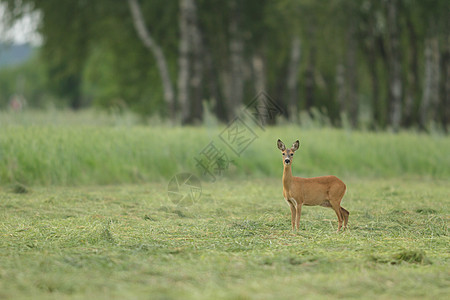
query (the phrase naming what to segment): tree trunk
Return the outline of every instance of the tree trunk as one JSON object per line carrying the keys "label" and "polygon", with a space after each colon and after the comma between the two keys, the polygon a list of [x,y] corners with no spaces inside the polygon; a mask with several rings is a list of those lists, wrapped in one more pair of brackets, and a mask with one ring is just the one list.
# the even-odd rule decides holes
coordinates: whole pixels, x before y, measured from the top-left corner
{"label": "tree trunk", "polygon": [[408,63],[409,67],[407,73],[407,82],[408,84],[405,91],[405,103],[403,113],[403,126],[407,127],[411,127],[415,122],[416,114],[414,110],[416,94],[418,93],[418,89],[417,85],[419,80],[418,79],[418,56],[417,35],[412,21],[411,16],[407,15],[406,21],[409,37],[409,48]]}
{"label": "tree trunk", "polygon": [[355,128],[357,127],[359,119],[359,108],[358,95],[357,64],[356,66],[357,58],[357,47],[355,37],[355,25],[352,20],[347,34],[347,61],[346,76],[348,79],[348,96],[348,104],[347,111],[350,122],[352,127]]}
{"label": "tree trunk", "polygon": [[136,0],[128,0],[128,4],[130,9],[133,20],[134,26],[140,39],[146,48],[148,48],[154,55],[161,78],[163,86],[164,95],[164,99],[166,103],[168,110],[169,115],[173,120],[175,117],[174,94],[173,86],[170,77],[165,56],[160,46],[154,41],[146,27],[140,6]]}
{"label": "tree trunk", "polygon": [[243,48],[244,50],[243,42],[240,30],[240,14],[239,1],[233,0],[231,3],[231,14],[229,26],[230,40],[229,44],[230,56],[230,69],[229,89],[228,93],[229,97],[228,101],[230,105],[228,111],[230,115],[229,119],[232,119],[235,115],[238,108],[242,105],[243,99],[243,65],[244,61],[243,56]]}
{"label": "tree trunk", "polygon": [[437,113],[436,111],[438,107],[439,99],[439,79],[440,75],[439,56],[439,48],[438,39],[435,37],[425,39],[425,69],[423,93],[420,109],[420,125],[423,130],[427,130],[430,121],[435,119]]}
{"label": "tree trunk", "polygon": [[[338,63],[336,67],[336,76],[335,81],[336,79],[337,97],[336,95],[337,102],[339,106],[339,111],[341,115],[341,118],[346,118],[348,117],[345,113],[347,111],[346,104],[346,97],[347,99],[346,91],[345,72],[345,68],[343,64],[342,63]],[[343,123],[341,119],[341,125]],[[343,113],[346,115],[342,115]]]}
{"label": "tree trunk", "polygon": [[311,43],[309,55],[308,64],[305,71],[305,109],[311,114],[311,109],[314,103],[315,97],[314,93],[315,91],[315,79],[316,57],[316,49],[315,36],[314,32],[313,25],[310,25],[309,34],[309,39]]}
{"label": "tree trunk", "polygon": [[428,121],[429,109],[431,101],[432,78],[432,58],[430,40],[426,38],[425,45],[425,50],[424,61],[425,69],[423,91],[422,99],[420,107],[420,125],[423,130],[427,129]]}
{"label": "tree trunk", "polygon": [[[253,75],[254,88],[255,96],[258,97],[265,94],[261,94],[266,92],[266,82],[265,63],[263,58],[258,49],[252,57],[252,62],[251,66]],[[258,112],[260,113],[259,117],[262,124],[273,124],[275,120],[266,117],[265,111],[259,111],[260,108],[258,106]]]}
{"label": "tree trunk", "polygon": [[190,72],[190,55],[191,51],[190,34],[190,24],[192,16],[192,3],[188,0],[180,0],[180,17],[179,21],[180,35],[179,51],[178,66],[178,74],[177,87],[178,91],[177,99],[182,123],[185,123],[190,114],[189,84]]}
{"label": "tree trunk", "polygon": [[300,38],[296,35],[292,40],[290,57],[288,73],[287,83],[288,93],[288,116],[290,121],[297,121],[298,115],[298,75],[300,62],[301,48]]}
{"label": "tree trunk", "polygon": [[386,85],[387,89],[386,93],[380,95],[380,101],[378,106],[379,108],[379,115],[381,128],[385,129],[389,124],[389,116],[390,94],[389,90],[390,82],[389,71],[390,67],[390,63],[388,55],[386,49],[386,42],[381,35],[376,38],[377,51],[381,59],[383,66],[382,72],[380,77],[386,79]]}
{"label": "tree trunk", "polygon": [[192,34],[192,63],[192,77],[190,83],[192,91],[192,96],[191,115],[188,123],[201,122],[203,118],[203,107],[202,103],[203,99],[203,87],[204,55],[203,36],[198,23],[197,14],[197,8],[194,0],[185,0],[191,3],[192,9],[192,24],[191,28]]}
{"label": "tree trunk", "polygon": [[[357,68],[356,63],[357,57],[357,46],[355,36],[355,26],[352,20],[347,29],[345,53],[345,66],[341,63],[337,64],[336,73],[337,97],[341,118],[345,118],[349,121],[352,128],[356,128],[358,124],[359,111],[358,94]],[[343,123],[344,119],[340,121]]]}
{"label": "tree trunk", "polygon": [[442,97],[441,122],[444,130],[448,133],[450,122],[450,34],[447,37],[444,53],[442,56],[442,73],[443,77],[442,92]]}
{"label": "tree trunk", "polygon": [[181,114],[181,120],[182,124],[193,123],[197,121],[201,121],[203,113],[202,102],[203,92],[201,84],[203,80],[203,59],[202,55],[203,51],[202,35],[199,28],[197,17],[197,8],[194,0],[180,0],[180,31],[178,88],[178,102],[180,106]]}
{"label": "tree trunk", "polygon": [[389,38],[388,47],[388,57],[389,65],[388,69],[389,85],[389,124],[396,133],[399,129],[401,121],[402,105],[402,85],[401,72],[400,49],[400,43],[397,20],[398,16],[397,10],[398,6],[398,1],[396,0],[386,1],[387,5],[387,22]]}
{"label": "tree trunk", "polygon": [[378,66],[378,53],[383,58],[383,52],[377,50],[384,47],[380,46],[379,37],[376,27],[374,18],[371,14],[367,19],[367,27],[366,40],[362,44],[364,48],[367,55],[368,68],[370,76],[371,87],[372,93],[371,103],[372,125],[371,124],[372,129],[376,129],[383,126],[382,113],[382,103],[380,100],[380,88]]}
{"label": "tree trunk", "polygon": [[432,66],[433,74],[432,89],[431,115],[431,120],[438,122],[439,109],[439,105],[441,101],[440,94],[439,92],[441,75],[440,68],[440,64],[441,60],[439,46],[439,41],[438,37],[434,37],[432,41]]}
{"label": "tree trunk", "polygon": [[81,92],[81,79],[79,75],[75,74],[71,75],[69,75],[65,82],[66,84],[66,90],[69,91],[69,99],[70,107],[74,110],[78,110],[82,108],[83,104]]}
{"label": "tree trunk", "polygon": [[254,82],[255,95],[257,95],[262,92],[266,92],[266,81],[265,64],[261,54],[259,53],[258,53],[253,55],[252,60],[252,66]]}
{"label": "tree trunk", "polygon": [[375,44],[373,44],[373,48],[370,51],[369,55],[370,59],[369,64],[369,71],[371,76],[372,96],[372,115],[373,119],[374,127],[382,126],[383,122],[381,117],[382,113],[382,107],[380,101],[380,88],[378,72],[377,67],[377,60]]}
{"label": "tree trunk", "polygon": [[219,72],[213,60],[210,50],[210,46],[206,39],[206,43],[204,43],[204,52],[205,70],[207,75],[206,80],[209,92],[209,95],[211,95],[213,103],[214,103],[213,108],[214,112],[218,119],[224,122],[229,122],[226,103],[224,103],[221,92],[219,81]]}

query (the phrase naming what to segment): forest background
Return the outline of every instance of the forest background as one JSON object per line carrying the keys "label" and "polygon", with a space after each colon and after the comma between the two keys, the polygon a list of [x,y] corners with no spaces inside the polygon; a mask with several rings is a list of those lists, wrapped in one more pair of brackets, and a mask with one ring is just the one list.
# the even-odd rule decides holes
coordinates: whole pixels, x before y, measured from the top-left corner
{"label": "forest background", "polygon": [[[263,1],[216,1],[194,0],[166,1],[110,1],[2,0],[4,24],[10,25],[28,15],[37,15],[41,43],[33,48],[31,59],[23,63],[0,67],[0,110],[10,107],[13,100],[32,108],[68,108],[76,110],[92,107],[115,111],[133,111],[144,117],[157,116],[177,124],[202,124],[207,110],[224,123],[231,121],[239,109],[252,101],[263,90],[282,108],[283,116],[290,121],[300,123],[304,120],[314,119],[331,126],[376,129],[416,128],[428,131],[434,127],[447,131],[450,117],[450,38],[448,22],[449,2],[444,0],[393,0],[389,1],[345,0],[327,1],[295,0]],[[7,41],[3,41],[0,53],[7,51]]]}

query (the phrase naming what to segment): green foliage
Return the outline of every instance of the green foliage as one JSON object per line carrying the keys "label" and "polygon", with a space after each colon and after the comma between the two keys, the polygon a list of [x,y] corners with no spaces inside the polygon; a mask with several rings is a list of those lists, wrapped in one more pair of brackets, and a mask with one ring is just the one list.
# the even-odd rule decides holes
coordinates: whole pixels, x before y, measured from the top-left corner
{"label": "green foliage", "polygon": [[[337,220],[333,210],[320,207],[303,208],[299,232],[291,232],[289,210],[282,197],[280,178],[252,179],[241,180],[222,180],[215,183],[204,183],[202,199],[188,207],[177,207],[167,199],[166,182],[135,185],[34,188],[30,194],[15,194],[0,189],[0,266],[1,270],[0,295],[8,299],[30,298],[37,299],[59,298],[70,299],[88,298],[105,299],[157,298],[210,299],[302,298],[309,299],[351,298],[363,299],[444,299],[448,293],[448,200],[449,188],[446,180],[365,179],[356,177],[345,181],[349,189],[342,203],[350,212],[349,231],[336,235]],[[420,209],[433,209],[429,214],[416,213]]]}
{"label": "green foliage", "polygon": [[[222,120],[231,120],[227,110],[230,101],[230,69],[233,38],[230,29],[231,21],[235,19],[242,46],[243,100],[247,104],[255,95],[255,78],[264,77],[264,89],[286,109],[292,92],[295,106],[311,115],[314,109],[326,115],[332,125],[341,126],[345,121],[340,117],[346,114],[353,127],[397,128],[388,117],[393,108],[391,60],[395,59],[399,66],[397,75],[401,92],[399,104],[403,128],[418,127],[425,80],[424,46],[427,40],[434,39],[439,42],[432,55],[440,57],[441,75],[433,79],[435,103],[424,111],[430,111],[428,119],[420,121],[422,129],[429,129],[431,122],[446,130],[449,117],[446,108],[445,72],[449,54],[447,22],[448,1],[440,0],[425,1],[411,0],[385,1],[343,0],[326,1],[296,0],[261,1],[216,1],[196,0],[201,53],[200,90],[190,90],[190,102],[198,104],[204,101],[210,102],[216,115]],[[12,16],[17,18],[33,9],[42,12],[42,22],[39,29],[44,38],[40,56],[46,68],[47,86],[52,94],[72,108],[94,105],[106,108],[122,110],[126,107],[145,116],[157,114],[163,116],[173,115],[164,100],[160,76],[154,56],[139,39],[126,1],[69,1],[3,0]],[[178,75],[180,10],[179,1],[139,1],[147,28],[156,44],[161,47],[167,62],[172,83],[176,90]],[[301,40],[300,59],[294,93],[287,87],[292,41],[297,37]],[[251,65],[255,57],[261,58],[264,71],[260,75]],[[390,6],[395,14],[395,26],[388,26]],[[391,50],[393,44],[400,46],[395,56]],[[189,58],[191,66],[195,64],[193,53]],[[33,103],[40,101],[33,95],[29,100]],[[291,111],[285,110],[286,117]]]}

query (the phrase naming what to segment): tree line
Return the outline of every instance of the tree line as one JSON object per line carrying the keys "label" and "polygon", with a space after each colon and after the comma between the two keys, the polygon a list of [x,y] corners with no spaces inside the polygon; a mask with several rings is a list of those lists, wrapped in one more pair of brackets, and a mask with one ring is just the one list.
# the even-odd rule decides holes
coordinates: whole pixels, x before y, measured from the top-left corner
{"label": "tree line", "polygon": [[[356,0],[315,1],[311,0],[244,1],[192,0],[61,1],[53,0],[0,0],[7,5],[12,21],[33,9],[41,12],[41,21],[39,29],[44,41],[39,50],[39,60],[46,77],[46,90],[75,110],[92,105],[108,108],[135,110],[145,115],[158,114],[185,124],[194,124],[202,121],[205,108],[209,109],[222,121],[227,122],[234,117],[238,109],[251,101],[260,91],[264,91],[282,107],[286,118],[295,122],[306,115],[313,118],[320,115],[337,127],[346,122],[353,127],[390,128],[394,130],[413,127],[426,130],[431,124],[447,129],[450,116],[450,31],[448,22],[449,2],[445,0],[384,0],[380,1]],[[30,96],[30,105],[42,103]]]}

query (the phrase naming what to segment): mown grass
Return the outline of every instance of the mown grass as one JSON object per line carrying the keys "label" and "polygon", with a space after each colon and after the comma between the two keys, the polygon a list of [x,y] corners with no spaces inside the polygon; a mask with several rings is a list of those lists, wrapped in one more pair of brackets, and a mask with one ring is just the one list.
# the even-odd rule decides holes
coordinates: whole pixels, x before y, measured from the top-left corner
{"label": "mown grass", "polygon": [[[54,112],[14,114],[0,113],[0,298],[15,299],[137,299],[272,299],[277,298],[328,299],[332,298],[377,299],[445,299],[450,292],[448,223],[449,219],[450,139],[446,136],[405,132],[398,134],[348,131],[328,128],[304,128],[291,125],[261,128],[251,127],[258,136],[238,157],[218,138],[226,126],[183,128],[157,124],[143,124],[129,115],[98,115],[92,111],[79,114]],[[282,165],[276,141],[279,137],[288,145],[299,137],[301,146],[294,160],[294,175],[306,177],[333,174],[344,180],[349,188],[342,204],[350,212],[349,231],[336,235],[336,216],[332,210],[319,207],[303,208],[299,232],[291,232],[289,210],[283,200],[281,183]],[[200,173],[195,159],[211,141],[224,152],[232,163],[214,183],[204,179],[202,197],[192,205],[182,206],[170,202],[167,192],[168,179],[180,172]]]}
{"label": "mown grass", "polygon": [[82,114],[77,124],[77,118],[69,113],[66,124],[61,116],[52,121],[52,113],[47,121],[40,115],[31,115],[30,120],[19,114],[16,120],[12,117],[4,118],[0,132],[0,180],[1,184],[48,185],[72,185],[130,183],[167,180],[178,172],[191,172],[200,175],[197,160],[201,153],[211,142],[224,153],[230,163],[222,175],[232,178],[249,176],[266,177],[281,176],[280,155],[275,142],[279,137],[288,145],[299,138],[301,143],[294,167],[298,175],[309,177],[327,174],[356,177],[360,176],[369,177],[421,177],[450,179],[450,140],[447,136],[418,134],[411,132],[397,134],[349,131],[334,129],[306,129],[291,125],[261,128],[256,126],[252,127],[257,137],[240,155],[236,155],[218,136],[226,130],[226,126],[183,128],[157,125],[153,126],[132,125],[131,117],[97,117]]}
{"label": "mown grass", "polygon": [[267,179],[221,180],[214,183],[203,183],[203,196],[193,205],[182,207],[173,204],[167,199],[166,184],[152,183],[138,185],[66,187],[34,187],[26,193],[17,194],[5,187],[0,193],[0,297],[13,299],[28,298],[99,298],[103,299],[144,298],[222,299],[287,298],[321,299],[338,298],[373,299],[444,299],[450,291],[448,220],[449,212],[448,181],[403,179],[347,179],[349,190],[342,203],[350,212],[350,230],[336,235],[336,217],[332,210],[319,207],[308,207],[303,210],[300,232],[290,231],[289,209],[282,200],[280,178]]}

